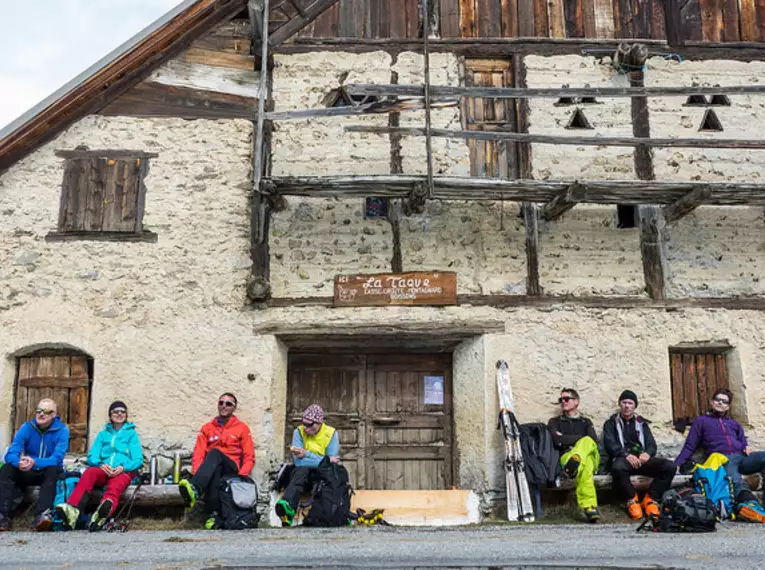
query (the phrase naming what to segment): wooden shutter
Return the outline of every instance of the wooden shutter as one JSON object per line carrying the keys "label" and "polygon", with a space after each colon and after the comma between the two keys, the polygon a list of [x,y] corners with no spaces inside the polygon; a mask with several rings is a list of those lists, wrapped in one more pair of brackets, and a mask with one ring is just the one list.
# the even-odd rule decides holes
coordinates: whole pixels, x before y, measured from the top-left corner
{"label": "wooden shutter", "polygon": [[141,232],[144,196],[143,178],[147,170],[148,158],[115,159],[92,157],[70,158],[66,163],[59,217],[59,232]]}
{"label": "wooden shutter", "polygon": [[[471,176],[494,178],[513,179],[518,177],[516,144],[508,141],[485,141],[469,140]],[[509,99],[475,98],[465,98],[463,106],[467,130],[518,132],[515,108],[515,100]],[[508,87],[513,85],[511,62],[507,60],[468,60],[466,64],[466,83],[473,86]]]}
{"label": "wooden shutter", "polygon": [[721,352],[672,351],[670,354],[673,415],[675,421],[684,419],[690,422],[708,410],[711,397],[716,390],[729,387],[726,358],[725,353]]}
{"label": "wooden shutter", "polygon": [[85,452],[87,445],[90,385],[89,370],[87,357],[79,355],[46,354],[33,356],[18,358],[18,375],[15,406],[15,430],[19,429],[23,423],[34,417],[34,411],[39,401],[44,398],[50,398],[56,402],[60,418],[70,427],[70,439],[69,452]]}

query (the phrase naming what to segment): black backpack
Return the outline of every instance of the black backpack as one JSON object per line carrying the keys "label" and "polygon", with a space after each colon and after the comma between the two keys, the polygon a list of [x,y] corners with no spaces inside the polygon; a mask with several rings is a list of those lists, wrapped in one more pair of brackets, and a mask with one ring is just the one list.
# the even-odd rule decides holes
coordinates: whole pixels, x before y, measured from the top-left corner
{"label": "black backpack", "polygon": [[638,530],[645,528],[655,532],[687,532],[691,533],[712,532],[716,531],[717,512],[713,503],[705,496],[697,493],[691,487],[679,491],[671,489],[665,492],[662,499],[658,521],[649,519],[642,523]]}
{"label": "black backpack", "polygon": [[303,522],[303,526],[324,527],[334,527],[347,526],[351,518],[351,496],[353,492],[349,484],[349,475],[344,466],[332,462],[325,456],[313,474],[314,483],[312,492],[311,507]]}
{"label": "black backpack", "polygon": [[239,530],[257,528],[259,520],[259,516],[257,512],[258,492],[256,483],[250,477],[239,476],[222,480],[219,489],[220,512],[217,523],[217,528],[232,530]]}
{"label": "black backpack", "polygon": [[554,444],[551,433],[546,424],[540,423],[526,423],[519,426],[521,445],[527,479],[530,485],[539,487],[554,486],[560,469],[559,460],[559,453]]}

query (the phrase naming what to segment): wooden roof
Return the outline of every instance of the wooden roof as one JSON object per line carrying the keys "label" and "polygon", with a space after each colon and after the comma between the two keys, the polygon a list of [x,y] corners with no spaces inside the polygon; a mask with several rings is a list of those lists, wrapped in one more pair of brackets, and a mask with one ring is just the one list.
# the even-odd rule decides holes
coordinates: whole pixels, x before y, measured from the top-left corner
{"label": "wooden roof", "polygon": [[[4,128],[0,129],[0,174],[83,117],[98,112],[111,102],[139,83],[165,62],[177,56],[193,42],[210,31],[217,25],[248,12],[248,0],[183,0],[180,4],[37,105]],[[276,19],[271,27],[270,44],[275,45],[302,29],[338,0],[272,0],[270,13]]]}

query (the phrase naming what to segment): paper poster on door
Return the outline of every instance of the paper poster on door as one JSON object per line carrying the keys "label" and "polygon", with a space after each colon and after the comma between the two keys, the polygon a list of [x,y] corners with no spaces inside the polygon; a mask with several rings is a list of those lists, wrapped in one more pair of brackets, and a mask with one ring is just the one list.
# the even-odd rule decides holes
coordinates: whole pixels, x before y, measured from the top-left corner
{"label": "paper poster on door", "polygon": [[424,405],[444,405],[444,376],[424,376]]}

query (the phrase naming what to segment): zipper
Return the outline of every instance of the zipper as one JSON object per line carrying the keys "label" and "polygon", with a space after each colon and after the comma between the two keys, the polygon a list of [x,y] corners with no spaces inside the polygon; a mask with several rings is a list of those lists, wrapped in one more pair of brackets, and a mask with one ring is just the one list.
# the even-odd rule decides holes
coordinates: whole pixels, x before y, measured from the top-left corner
{"label": "zipper", "polygon": [[117,433],[116,432],[113,436],[111,441],[112,453],[110,460],[110,467],[111,467],[115,466],[113,464],[115,456],[116,451],[114,445]]}
{"label": "zipper", "polygon": [[722,418],[718,418],[719,421],[724,435],[725,435],[730,450],[730,454],[734,454],[735,452],[733,448],[729,437],[725,428],[724,423]]}

